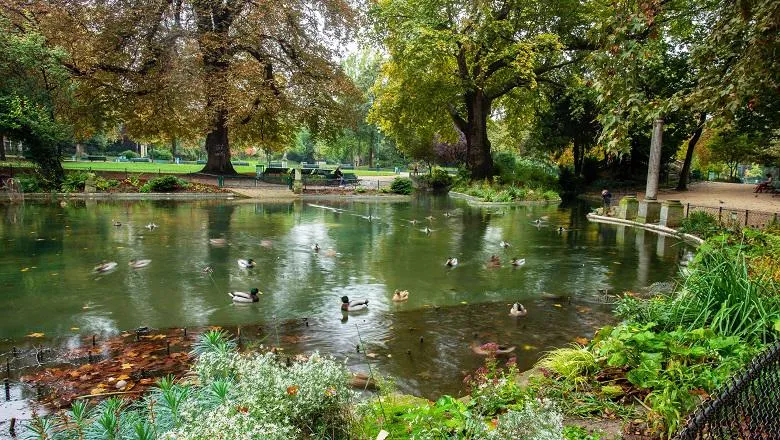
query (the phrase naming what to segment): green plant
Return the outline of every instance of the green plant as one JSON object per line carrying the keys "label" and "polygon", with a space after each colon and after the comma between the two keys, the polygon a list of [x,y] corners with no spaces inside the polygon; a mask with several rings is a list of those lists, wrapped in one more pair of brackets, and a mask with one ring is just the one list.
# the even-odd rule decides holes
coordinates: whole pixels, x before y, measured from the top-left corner
{"label": "green plant", "polygon": [[34,174],[28,174],[24,175],[20,175],[13,178],[18,184],[22,192],[27,193],[32,193],[41,192],[48,187],[47,183],[40,177]]}
{"label": "green plant", "polygon": [[131,150],[127,150],[123,151],[123,152],[119,154],[127,159],[135,158],[139,157],[137,153],[135,151]]}
{"label": "green plant", "polygon": [[161,149],[155,148],[149,152],[149,156],[154,160],[162,160],[169,161],[173,160],[173,155],[171,151],[167,149]]}
{"label": "green plant", "polygon": [[705,239],[724,232],[724,228],[720,224],[716,217],[704,211],[693,211],[682,221],[678,231],[698,236]]}
{"label": "green plant", "polygon": [[186,188],[190,185],[185,181],[175,176],[167,175],[148,180],[139,190],[141,192],[169,192]]}
{"label": "green plant", "polygon": [[547,353],[537,364],[537,367],[544,368],[551,371],[568,380],[574,381],[577,378],[595,372],[598,366],[595,355],[585,347],[574,346],[574,347],[557,349]]}
{"label": "green plant", "polygon": [[420,181],[421,181],[433,190],[438,191],[448,190],[452,186],[453,182],[453,178],[443,169],[439,168],[434,168],[429,175],[423,175],[419,177]]}
{"label": "green plant", "polygon": [[112,188],[119,186],[120,182],[114,179],[106,179],[99,175],[95,180],[95,185],[98,190],[102,191],[106,191]]}
{"label": "green plant", "polygon": [[402,177],[396,177],[392,182],[390,188],[393,193],[407,195],[412,193],[413,187],[411,179]]}
{"label": "green plant", "polygon": [[566,440],[602,440],[602,435],[597,432],[592,433],[585,429],[581,427],[577,426],[567,426],[563,428],[563,438]]}
{"label": "green plant", "polygon": [[62,182],[61,187],[62,191],[67,193],[74,192],[82,192],[85,187],[86,181],[91,178],[93,179],[96,177],[93,173],[81,171],[77,171],[66,174]]}

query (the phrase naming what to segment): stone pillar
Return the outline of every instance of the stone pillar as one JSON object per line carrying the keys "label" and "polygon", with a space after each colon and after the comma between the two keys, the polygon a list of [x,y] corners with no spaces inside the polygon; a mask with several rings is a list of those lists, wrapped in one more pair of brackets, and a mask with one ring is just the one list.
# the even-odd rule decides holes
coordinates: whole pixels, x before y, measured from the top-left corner
{"label": "stone pillar", "polygon": [[80,160],[85,154],[85,152],[82,144],[78,143],[76,145],[76,151],[75,155],[77,160]]}
{"label": "stone pillar", "polygon": [[661,203],[655,200],[644,200],[639,203],[638,208],[638,212],[637,216],[636,221],[640,223],[658,223],[660,219]]}
{"label": "stone pillar", "polygon": [[650,150],[648,165],[648,169],[645,198],[647,200],[656,200],[658,189],[658,184],[660,168],[663,130],[664,119],[660,118],[656,118],[653,122],[653,127]]}
{"label": "stone pillar", "polygon": [[617,231],[616,232],[616,244],[623,245],[625,245],[626,235],[626,231],[627,227],[622,225],[616,227]]}
{"label": "stone pillar", "polygon": [[639,202],[635,196],[625,196],[619,201],[618,217],[622,219],[628,220],[632,220],[636,219],[638,212],[638,208]]}
{"label": "stone pillar", "polygon": [[679,226],[684,216],[684,208],[679,200],[666,200],[662,202],[659,224],[670,228],[675,228]]}
{"label": "stone pillar", "polygon": [[299,168],[295,168],[294,173],[293,192],[297,194],[301,194],[303,190],[302,179],[301,169]]}
{"label": "stone pillar", "polygon": [[142,157],[147,157],[147,145],[145,144],[139,144],[139,156]]}

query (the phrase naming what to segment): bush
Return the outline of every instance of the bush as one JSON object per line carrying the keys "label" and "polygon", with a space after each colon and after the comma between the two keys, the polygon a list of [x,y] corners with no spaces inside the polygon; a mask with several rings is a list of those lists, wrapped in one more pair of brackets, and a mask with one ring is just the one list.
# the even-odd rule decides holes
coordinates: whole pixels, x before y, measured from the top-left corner
{"label": "bush", "polygon": [[106,191],[112,188],[119,186],[120,182],[114,179],[106,179],[100,176],[98,176],[95,181],[95,185],[97,190],[102,191]]}
{"label": "bush", "polygon": [[46,182],[42,178],[37,175],[33,174],[26,175],[20,175],[13,178],[18,184],[22,192],[27,193],[35,193],[44,191],[48,186]]}
{"label": "bush", "polygon": [[81,192],[85,189],[85,185],[86,181],[90,178],[94,178],[95,174],[83,171],[77,171],[66,174],[61,185],[62,191],[67,193],[76,192]]}
{"label": "bush", "polygon": [[169,160],[167,161],[173,160],[173,156],[170,150],[166,149],[154,149],[149,152],[149,157],[154,160]]}
{"label": "bush", "polygon": [[411,179],[403,177],[396,177],[391,184],[390,188],[393,193],[398,194],[407,195],[412,193],[413,187]]}
{"label": "bush", "polygon": [[137,153],[134,151],[130,150],[126,150],[122,152],[121,151],[120,155],[123,156],[128,159],[135,158],[139,157]]}
{"label": "bush", "polygon": [[153,192],[170,192],[182,189],[186,189],[189,185],[187,182],[175,176],[167,175],[148,180],[144,185],[140,187],[139,191],[144,193]]}
{"label": "bush", "polygon": [[721,233],[725,230],[720,224],[716,217],[704,211],[696,211],[689,214],[687,218],[683,219],[679,228],[679,231],[697,236],[705,239]]}
{"label": "bush", "polygon": [[423,175],[419,177],[420,181],[421,181],[430,188],[435,191],[444,191],[448,190],[453,183],[453,178],[444,170],[440,168],[435,168],[430,175]]}
{"label": "bush", "polygon": [[200,148],[195,147],[193,148],[178,148],[176,156],[186,161],[194,161],[198,160],[202,153]]}

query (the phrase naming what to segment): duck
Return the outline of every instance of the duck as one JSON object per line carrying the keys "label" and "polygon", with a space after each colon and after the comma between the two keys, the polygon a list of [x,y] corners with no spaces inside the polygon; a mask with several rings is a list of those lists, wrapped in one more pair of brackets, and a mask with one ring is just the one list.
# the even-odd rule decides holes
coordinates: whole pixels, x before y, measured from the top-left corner
{"label": "duck", "polygon": [[129,261],[128,265],[132,268],[137,269],[142,268],[147,266],[151,263],[152,259],[144,259],[136,260],[138,259],[133,259]]}
{"label": "duck", "polygon": [[225,238],[211,238],[210,240],[209,238],[209,243],[213,245],[225,245],[227,242]]}
{"label": "duck", "polygon": [[314,252],[319,252],[320,248],[321,247],[317,244],[319,243],[315,243],[311,248]]}
{"label": "duck", "polygon": [[408,221],[412,224],[413,224],[413,225],[418,223],[418,221],[419,220],[413,219]]}
{"label": "duck", "polygon": [[248,269],[253,268],[257,265],[256,264],[254,260],[250,258],[251,259],[238,259],[237,262],[239,266],[239,267]]}
{"label": "duck", "polygon": [[145,226],[145,227],[151,231],[158,227],[159,226],[152,222],[151,222]]}
{"label": "duck", "polygon": [[353,373],[350,380],[350,385],[354,388],[359,389],[363,389],[376,390],[378,387],[376,383],[373,378],[366,374],[361,372]]}
{"label": "duck", "polygon": [[500,258],[496,255],[492,255],[488,263],[488,267],[496,268],[501,266]]}
{"label": "duck", "polygon": [[512,352],[517,348],[514,346],[509,346],[501,345],[494,343],[489,343],[478,345],[476,343],[472,343],[470,347],[474,353],[482,356],[495,355],[500,355],[507,354]]}
{"label": "duck", "polygon": [[453,267],[457,265],[458,264],[458,260],[457,258],[449,257],[446,262],[445,265],[451,267]]}
{"label": "duck", "polygon": [[115,220],[112,219],[112,225],[116,227],[121,227],[122,225],[123,224],[119,221]]}
{"label": "duck", "polygon": [[451,217],[452,215],[451,213],[447,212],[446,212],[442,215],[445,217]]}
{"label": "duck", "polygon": [[362,310],[366,309],[368,305],[368,301],[369,300],[365,299],[350,301],[347,296],[342,296],[341,299],[342,303],[341,306],[341,310],[346,312],[350,312]]}
{"label": "duck", "polygon": [[511,247],[510,243],[507,242],[502,240],[499,244],[502,248],[507,248]]}
{"label": "duck", "polygon": [[207,266],[202,269],[202,273],[204,273],[209,274],[213,272],[213,268],[211,266]]}
{"label": "duck", "polygon": [[513,258],[511,262],[512,266],[521,266],[525,264],[526,260],[524,259]]}
{"label": "duck", "polygon": [[433,216],[428,216],[424,218],[428,220],[428,221],[432,221],[436,218]]}
{"label": "duck", "polygon": [[111,261],[113,262],[103,262],[99,265],[95,266],[94,271],[100,273],[104,273],[112,270],[117,267],[118,263]]}
{"label": "duck", "polygon": [[423,231],[424,233],[428,235],[431,234],[432,230],[428,227],[426,226]]}
{"label": "duck", "polygon": [[568,231],[569,230],[562,226],[559,226],[557,230],[558,233],[561,234]]}
{"label": "duck", "polygon": [[514,303],[511,308],[509,314],[512,316],[519,317],[523,317],[527,315],[527,310],[522,304],[518,303]]}
{"label": "duck", "polygon": [[392,298],[392,300],[396,302],[400,302],[407,301],[409,296],[409,292],[406,290],[400,291],[396,289]]}
{"label": "duck", "polygon": [[228,294],[232,299],[234,303],[252,303],[259,302],[258,294],[263,294],[256,288],[252,288],[249,293],[243,292],[228,292]]}

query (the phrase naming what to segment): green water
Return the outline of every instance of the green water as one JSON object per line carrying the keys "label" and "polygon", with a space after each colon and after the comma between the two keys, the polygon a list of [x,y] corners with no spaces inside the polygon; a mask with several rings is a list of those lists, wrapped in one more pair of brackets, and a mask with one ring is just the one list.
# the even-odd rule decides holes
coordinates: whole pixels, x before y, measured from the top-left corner
{"label": "green water", "polygon": [[[316,200],[285,203],[136,201],[0,204],[0,335],[4,345],[30,343],[29,332],[45,333],[44,342],[76,344],[76,335],[111,334],[138,327],[250,326],[263,342],[284,345],[288,352],[319,350],[347,360],[351,368],[365,371],[369,359],[381,372],[397,376],[399,389],[429,396],[459,392],[463,375],[483,361],[468,348],[473,341],[515,345],[520,367],[530,367],[542,350],[570,343],[577,336],[592,336],[593,330],[611,320],[599,289],[634,290],[675,277],[679,256],[688,248],[676,240],[641,231],[587,222],[587,205],[498,208],[477,208],[447,197],[421,197],[408,202],[371,202]],[[253,288],[263,291],[258,304],[234,306],[226,292]],[[342,316],[339,297],[370,300],[367,312]],[[524,302],[530,315],[519,319],[508,316],[510,302]],[[119,263],[111,273],[95,274],[92,267],[104,260]],[[409,290],[409,302],[397,304],[390,300],[394,289]],[[368,359],[356,351],[358,332],[374,357]],[[152,259],[150,266],[137,270],[127,266],[130,259]],[[238,258],[254,258],[258,267],[249,270],[238,267]],[[503,267],[489,270],[485,264],[494,253],[502,259]],[[526,265],[515,268],[508,264],[512,257],[526,258]],[[448,256],[458,257],[460,264],[452,269],[444,265]],[[224,247],[209,243],[214,238],[226,239]],[[151,231],[143,227],[152,221],[160,227]],[[507,250],[498,245],[503,239],[512,244]],[[547,216],[540,228],[531,221]],[[310,247],[316,242],[322,249],[316,254]]]}

